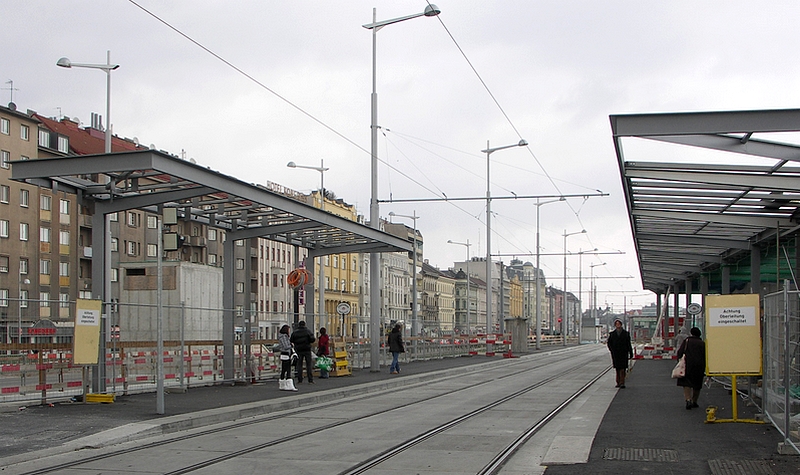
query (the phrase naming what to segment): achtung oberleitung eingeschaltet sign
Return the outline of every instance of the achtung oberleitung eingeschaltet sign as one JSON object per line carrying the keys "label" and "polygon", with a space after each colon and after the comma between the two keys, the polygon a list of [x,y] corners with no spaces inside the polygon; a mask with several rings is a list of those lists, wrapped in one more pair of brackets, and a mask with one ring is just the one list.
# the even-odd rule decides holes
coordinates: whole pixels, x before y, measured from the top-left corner
{"label": "achtung oberleitung eingeschaltet sign", "polygon": [[740,295],[710,295],[706,297],[706,328],[707,374],[724,375],[759,375],[762,371],[759,294],[742,294]]}

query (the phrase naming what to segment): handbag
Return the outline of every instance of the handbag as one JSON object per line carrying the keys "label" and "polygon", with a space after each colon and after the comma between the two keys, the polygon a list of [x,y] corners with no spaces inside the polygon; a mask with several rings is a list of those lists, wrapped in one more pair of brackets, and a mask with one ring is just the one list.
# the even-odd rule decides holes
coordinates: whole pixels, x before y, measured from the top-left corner
{"label": "handbag", "polygon": [[676,365],[672,371],[671,377],[674,379],[685,377],[685,355],[683,355],[678,361]]}

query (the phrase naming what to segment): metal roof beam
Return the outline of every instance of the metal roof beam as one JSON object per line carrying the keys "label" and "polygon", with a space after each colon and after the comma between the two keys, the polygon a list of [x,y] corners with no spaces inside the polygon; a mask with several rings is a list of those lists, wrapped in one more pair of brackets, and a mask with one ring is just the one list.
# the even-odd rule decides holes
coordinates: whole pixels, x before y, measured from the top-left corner
{"label": "metal roof beam", "polygon": [[673,136],[678,135],[721,134],[732,133],[791,132],[800,131],[800,109],[784,109],[778,110],[731,111],[692,112],[684,113],[638,114],[610,115],[613,137]]}
{"label": "metal roof beam", "polygon": [[691,135],[687,136],[667,136],[645,137],[647,139],[708,149],[741,154],[795,162],[800,161],[800,146],[753,139],[752,138],[743,143],[741,137],[726,135]]}
{"label": "metal roof beam", "polygon": [[693,246],[697,245],[723,249],[731,249],[750,250],[750,245],[748,241],[742,241],[727,239],[723,239],[708,237],[659,234],[641,233],[637,233],[636,236],[637,241],[646,241],[675,243],[687,246]]}
{"label": "metal roof beam", "polygon": [[791,220],[774,217],[763,217],[759,216],[710,213],[694,212],[675,212],[647,210],[647,211],[635,209],[630,213],[635,217],[639,218],[643,217],[664,219],[727,224],[732,225],[760,228],[790,227],[795,225]]}

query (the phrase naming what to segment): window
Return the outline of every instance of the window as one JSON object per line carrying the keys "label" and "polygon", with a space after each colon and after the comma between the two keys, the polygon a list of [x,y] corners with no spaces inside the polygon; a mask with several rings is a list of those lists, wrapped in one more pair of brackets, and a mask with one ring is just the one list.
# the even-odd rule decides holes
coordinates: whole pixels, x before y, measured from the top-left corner
{"label": "window", "polygon": [[9,135],[10,133],[10,122],[8,119],[4,118],[0,118],[0,133],[4,134],[5,135]]}
{"label": "window", "polygon": [[207,237],[209,241],[216,241],[217,239],[217,230],[215,229],[208,229]]}
{"label": "window", "polygon": [[9,221],[7,220],[0,220],[0,238],[8,238],[9,236]]}
{"label": "window", "polygon": [[334,281],[334,285],[333,290],[338,290],[339,286],[339,280],[338,278],[334,278],[333,281]]}
{"label": "window", "polygon": [[0,152],[0,168],[9,169],[10,167],[9,163],[10,159],[10,153],[7,151],[3,150],[1,151]]}
{"label": "window", "polygon": [[117,282],[119,281],[118,276],[119,278],[119,269],[115,268],[111,268],[110,271],[111,271],[111,275],[110,278],[111,282]]}
{"label": "window", "polygon": [[9,267],[9,256],[0,256],[0,273],[8,273]]}
{"label": "window", "polygon": [[235,309],[236,315],[237,316],[243,316],[243,306],[241,305],[236,305]]}
{"label": "window", "polygon": [[29,126],[23,124],[20,128],[20,138],[25,141],[29,141],[30,130]]}
{"label": "window", "polygon": [[70,232],[68,231],[60,231],[59,234],[59,244],[65,246],[69,246],[70,242]]}
{"label": "window", "polygon": [[338,256],[334,256],[333,259],[333,266],[334,268],[338,268],[339,264],[339,258]]}
{"label": "window", "polygon": [[127,222],[128,226],[134,227],[138,227],[139,220],[139,216],[138,213],[132,212],[127,212]]}
{"label": "window", "polygon": [[356,292],[357,287],[356,286],[356,282],[355,280],[351,280],[351,284],[350,292]]}
{"label": "window", "polygon": [[30,160],[30,157],[23,155],[21,155],[20,158],[22,161],[26,161]]}
{"label": "window", "polygon": [[328,289],[330,288],[330,277],[326,276],[325,279],[325,288]]}
{"label": "window", "polygon": [[135,256],[138,255],[137,248],[137,242],[133,241],[127,241],[127,248],[126,246],[127,251],[127,255],[131,256]]}
{"label": "window", "polygon": [[324,258],[324,264],[325,266],[329,266],[330,264],[330,256],[327,256],[327,254]]}
{"label": "window", "polygon": [[39,146],[47,148],[50,148],[50,134],[48,130],[40,129],[39,128],[38,135],[38,142]]}
{"label": "window", "polygon": [[29,190],[24,189],[20,189],[20,207],[28,208],[29,206]]}
{"label": "window", "polygon": [[217,259],[217,258],[216,254],[209,254],[208,257],[208,263],[213,266],[216,265]]}
{"label": "window", "polygon": [[244,245],[244,240],[236,240],[235,243],[236,246],[243,247]]}
{"label": "window", "polygon": [[20,259],[19,266],[19,273],[23,275],[29,274],[28,273],[28,259]]}
{"label": "window", "polygon": [[238,258],[236,260],[236,269],[244,269],[245,262],[244,259]]}
{"label": "window", "polygon": [[347,290],[347,285],[346,280],[342,279],[341,282],[341,291],[346,292]]}
{"label": "window", "polygon": [[62,308],[69,308],[69,302],[70,304],[69,298],[69,294],[67,293],[60,293],[59,296],[59,307]]}
{"label": "window", "polygon": [[148,229],[157,229],[158,227],[158,220],[157,216],[148,215],[147,218],[147,225]]}
{"label": "window", "polygon": [[112,237],[111,240],[111,251],[114,252],[118,252],[118,238]]}
{"label": "window", "polygon": [[346,270],[346,260],[347,260],[344,256],[341,260],[341,268],[342,270]]}
{"label": "window", "polygon": [[29,239],[29,224],[27,223],[20,223],[20,240],[23,241],[28,241]]}
{"label": "window", "polygon": [[8,186],[2,185],[0,185],[0,203],[7,204],[9,203],[10,190]]}
{"label": "window", "polygon": [[118,213],[116,212],[114,213],[112,213],[108,214],[109,220],[109,221],[116,222],[118,221]]}
{"label": "window", "polygon": [[58,136],[58,141],[57,139],[58,147],[58,151],[66,154],[67,153],[69,152],[69,142],[68,137],[62,136]]}
{"label": "window", "polygon": [[68,215],[69,213],[69,207],[70,203],[69,200],[60,199],[59,203],[60,209],[60,214]]}
{"label": "window", "polygon": [[69,275],[69,263],[67,262],[59,262],[59,276],[64,277],[68,277]]}
{"label": "window", "polygon": [[28,308],[28,304],[29,294],[28,290],[20,290],[20,303],[19,301],[20,308]]}
{"label": "window", "polygon": [[41,259],[40,262],[40,274],[44,275],[48,275],[50,274],[51,266],[51,261],[47,259]]}
{"label": "window", "polygon": [[277,274],[273,274],[272,277],[272,287],[278,287],[278,283],[277,276],[278,278]]}
{"label": "window", "polygon": [[150,257],[157,257],[158,253],[158,248],[156,244],[147,244],[147,256]]}
{"label": "window", "polygon": [[277,312],[278,310],[278,303],[277,301],[273,301],[272,304],[272,310],[273,312]]}
{"label": "window", "polygon": [[51,229],[48,227],[41,227],[40,230],[40,242],[47,243],[51,242]]}
{"label": "window", "polygon": [[192,226],[191,232],[191,236],[200,236],[200,230],[199,226]]}
{"label": "window", "polygon": [[50,293],[48,292],[40,292],[40,307],[50,307]]}
{"label": "window", "polygon": [[0,289],[0,307],[8,307],[9,290],[7,289]]}
{"label": "window", "polygon": [[52,199],[50,196],[42,195],[40,198],[40,209],[43,211],[50,211],[52,207]]}
{"label": "window", "polygon": [[236,285],[236,293],[244,293],[244,283],[242,282],[237,282]]}

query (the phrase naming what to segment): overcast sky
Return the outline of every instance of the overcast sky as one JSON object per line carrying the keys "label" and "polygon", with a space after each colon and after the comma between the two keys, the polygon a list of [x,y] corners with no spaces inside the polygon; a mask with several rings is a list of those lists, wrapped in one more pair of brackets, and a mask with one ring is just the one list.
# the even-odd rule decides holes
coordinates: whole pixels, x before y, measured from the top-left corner
{"label": "overcast sky", "polygon": [[[799,2],[693,1],[505,1],[439,0],[440,17],[415,19],[385,27],[377,35],[377,88],[379,100],[379,197],[384,200],[486,197],[486,157],[480,150],[527,140],[530,147],[499,151],[491,155],[491,192],[494,197],[609,193],[608,197],[577,198],[541,206],[541,263],[550,285],[563,288],[563,233],[588,231],[568,238],[568,291],[578,292],[579,252],[597,248],[600,255],[583,254],[581,289],[587,306],[590,264],[594,264],[600,305],[640,307],[656,299],[642,288],[608,120],[610,114],[690,111],[795,108],[800,104],[798,61],[800,6]],[[319,187],[318,172],[286,168],[287,161],[316,167],[324,159],[326,187],[369,217],[370,179],[370,95],[372,87],[372,34],[361,25],[371,22],[375,6],[379,22],[423,11],[426,1],[223,1],[87,0],[80,1],[0,0],[0,103],[7,104],[12,96],[19,109],[54,117],[63,114],[89,124],[91,112],[105,114],[105,77],[101,71],[57,68],[55,62],[63,56],[80,63],[105,63],[107,49],[120,68],[112,73],[112,121],[114,132],[196,162],[251,183],[275,182],[306,193]],[[415,214],[425,242],[424,254],[431,264],[445,269],[466,256],[466,249],[446,241],[471,242],[471,256],[486,256],[485,200],[381,204],[381,213]],[[493,200],[492,251],[508,263],[516,253],[523,261],[535,261],[536,200]],[[647,152],[636,160],[658,158]]]}

